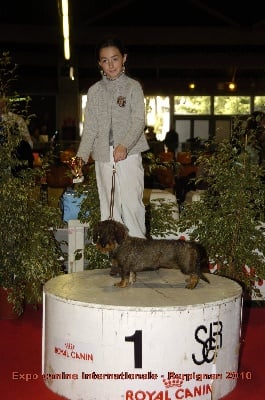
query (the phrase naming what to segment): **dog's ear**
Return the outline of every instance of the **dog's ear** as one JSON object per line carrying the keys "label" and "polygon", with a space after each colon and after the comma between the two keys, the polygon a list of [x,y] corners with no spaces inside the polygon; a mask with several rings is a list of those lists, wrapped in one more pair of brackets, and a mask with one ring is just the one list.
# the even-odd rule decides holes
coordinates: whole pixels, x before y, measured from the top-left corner
{"label": "dog's ear", "polygon": [[115,238],[118,244],[121,244],[125,239],[128,235],[128,228],[124,225],[118,222],[115,222]]}

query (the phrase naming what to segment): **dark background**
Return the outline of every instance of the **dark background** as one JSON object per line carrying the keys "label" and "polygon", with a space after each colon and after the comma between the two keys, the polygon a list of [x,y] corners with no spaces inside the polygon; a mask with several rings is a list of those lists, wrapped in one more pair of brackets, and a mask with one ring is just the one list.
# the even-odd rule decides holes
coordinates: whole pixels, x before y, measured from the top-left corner
{"label": "dark background", "polygon": [[31,1],[12,0],[2,5],[0,15],[0,50],[9,50],[19,65],[20,75],[24,78],[20,83],[20,89],[32,92],[57,92],[59,78],[68,74],[70,64],[74,66],[80,92],[85,93],[89,85],[98,78],[94,53],[95,44],[104,33],[117,33],[127,45],[129,52],[128,63],[129,73],[142,81],[146,94],[176,94],[187,90],[187,82],[194,80],[198,82],[197,89],[198,93],[215,94],[225,92],[226,88],[222,83],[236,78],[239,92],[261,94],[265,92],[264,72],[265,66],[265,3],[254,0],[246,3],[227,0],[194,0],[154,2],[150,0],[69,0],[71,25],[70,36],[72,52],[71,62],[65,62],[63,58],[63,47],[61,29],[60,2],[55,0]]}

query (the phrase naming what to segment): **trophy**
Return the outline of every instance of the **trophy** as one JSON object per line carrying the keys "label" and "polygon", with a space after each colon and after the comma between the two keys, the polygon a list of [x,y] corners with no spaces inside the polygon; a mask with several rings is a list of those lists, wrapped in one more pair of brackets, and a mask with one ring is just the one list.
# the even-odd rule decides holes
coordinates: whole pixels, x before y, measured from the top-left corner
{"label": "trophy", "polygon": [[72,157],[69,162],[72,172],[75,177],[73,179],[73,183],[80,183],[84,181],[84,177],[82,173],[82,159],[78,157]]}

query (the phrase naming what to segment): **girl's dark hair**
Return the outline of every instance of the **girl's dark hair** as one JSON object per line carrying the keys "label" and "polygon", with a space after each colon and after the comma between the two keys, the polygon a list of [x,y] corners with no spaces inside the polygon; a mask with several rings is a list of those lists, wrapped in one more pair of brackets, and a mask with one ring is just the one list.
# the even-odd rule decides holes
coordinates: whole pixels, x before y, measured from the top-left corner
{"label": "girl's dark hair", "polygon": [[126,53],[126,50],[124,45],[121,40],[114,36],[110,35],[105,37],[100,41],[96,47],[96,57],[97,61],[99,60],[100,56],[99,56],[101,48],[102,49],[108,47],[115,47],[119,49],[119,50],[123,57]]}

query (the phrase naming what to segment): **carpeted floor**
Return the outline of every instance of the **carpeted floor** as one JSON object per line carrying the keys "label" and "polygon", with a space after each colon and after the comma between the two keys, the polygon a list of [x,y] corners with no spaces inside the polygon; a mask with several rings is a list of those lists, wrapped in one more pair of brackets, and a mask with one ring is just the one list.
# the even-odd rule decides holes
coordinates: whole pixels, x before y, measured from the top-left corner
{"label": "carpeted floor", "polygon": [[[46,387],[41,378],[42,307],[41,306],[35,311],[31,306],[27,306],[23,316],[16,320],[0,320],[0,336],[1,340],[0,353],[0,387],[1,399],[6,400],[58,400],[64,398],[53,393]],[[244,307],[243,313],[242,338],[239,371],[242,378],[239,379],[236,387],[230,394],[223,398],[223,400],[262,400],[265,398],[265,377],[264,373],[265,355],[265,307],[248,306]],[[248,372],[250,379],[246,379],[246,372]]]}

